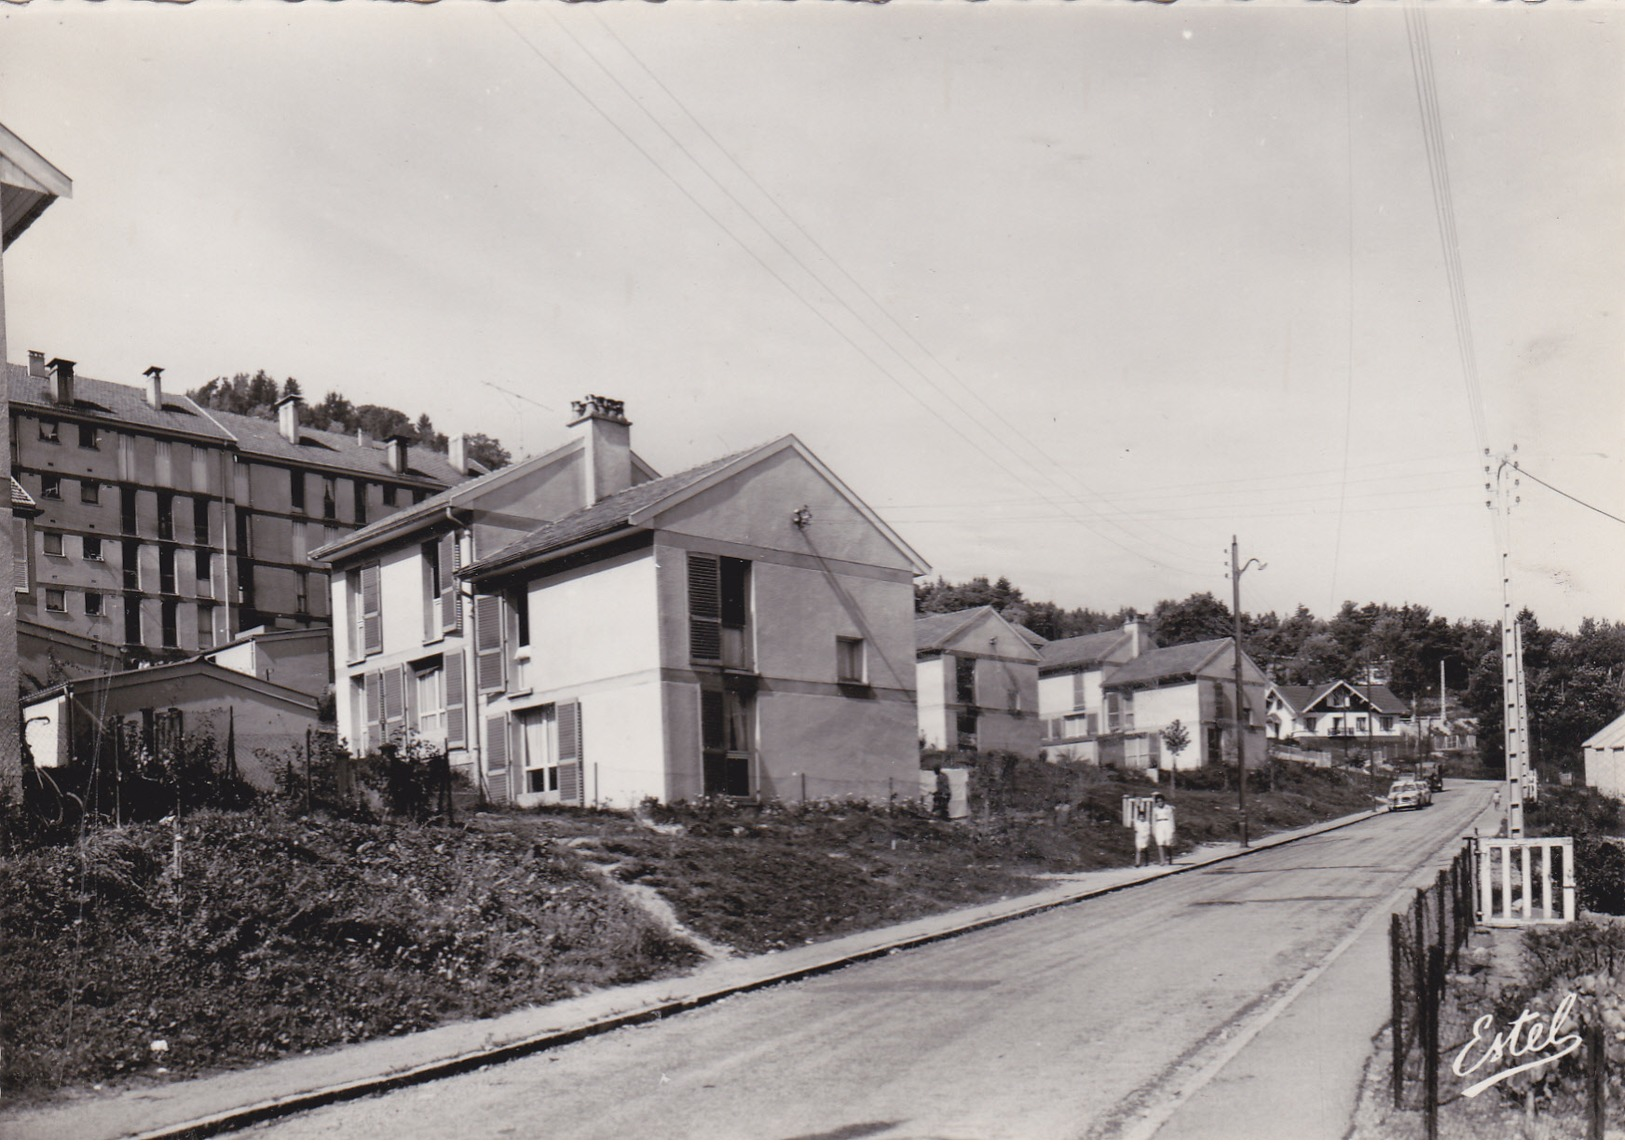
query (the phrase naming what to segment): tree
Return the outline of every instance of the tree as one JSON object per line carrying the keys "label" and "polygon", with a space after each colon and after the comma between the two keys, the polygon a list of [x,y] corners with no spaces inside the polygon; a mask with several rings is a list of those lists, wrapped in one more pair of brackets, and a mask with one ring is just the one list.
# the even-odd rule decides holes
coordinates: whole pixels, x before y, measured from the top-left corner
{"label": "tree", "polygon": [[506,466],[512,461],[509,451],[502,446],[499,441],[483,434],[469,434],[467,441],[467,456],[492,471]]}
{"label": "tree", "polygon": [[1162,737],[1164,748],[1173,758],[1169,771],[1170,794],[1174,791],[1178,757],[1190,744],[1190,734],[1179,719],[1175,719],[1162,730]]}
{"label": "tree", "polygon": [[1158,603],[1151,616],[1153,631],[1159,644],[1164,647],[1223,638],[1233,635],[1234,624],[1231,611],[1209,592],[1194,593],[1182,601],[1164,600]]}

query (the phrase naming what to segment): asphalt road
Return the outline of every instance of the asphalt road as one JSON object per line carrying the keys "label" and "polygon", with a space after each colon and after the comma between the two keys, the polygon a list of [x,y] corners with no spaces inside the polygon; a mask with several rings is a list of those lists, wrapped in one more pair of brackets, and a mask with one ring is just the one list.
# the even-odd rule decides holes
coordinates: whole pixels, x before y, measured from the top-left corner
{"label": "asphalt road", "polygon": [[[1381,925],[1394,892],[1429,880],[1488,802],[1490,785],[1453,783],[1428,810],[1383,815],[1336,831],[801,982],[734,997],[703,1009],[477,1072],[260,1125],[252,1137],[591,1138],[1119,1137],[1186,1126],[1213,1078],[1258,1055],[1244,1085],[1197,1120],[1205,1136],[1278,1136],[1320,1126],[1339,1136],[1337,1101],[1306,1122],[1284,1114],[1304,1093],[1287,1075],[1325,1075],[1352,1093],[1364,1044],[1384,1021],[1386,976]],[[1340,1011],[1339,1028],[1321,1028],[1321,1005]]]}

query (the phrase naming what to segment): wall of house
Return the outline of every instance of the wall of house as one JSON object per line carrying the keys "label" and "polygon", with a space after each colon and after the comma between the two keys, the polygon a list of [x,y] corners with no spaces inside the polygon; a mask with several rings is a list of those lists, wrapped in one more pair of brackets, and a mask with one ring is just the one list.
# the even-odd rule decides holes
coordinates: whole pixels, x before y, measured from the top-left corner
{"label": "wall of house", "polygon": [[1615,798],[1625,798],[1625,749],[1613,747],[1609,748],[1587,748],[1584,752],[1584,783],[1604,795]]}
{"label": "wall of house", "polygon": [[332,630],[327,628],[314,628],[287,635],[278,634],[264,640],[247,640],[209,656],[210,660],[218,665],[276,683],[310,695],[320,696],[329,683],[332,670]]}
{"label": "wall of house", "polygon": [[[1161,766],[1176,766],[1180,770],[1198,769],[1206,760],[1206,741],[1202,732],[1203,710],[1202,686],[1193,681],[1183,684],[1147,689],[1133,692],[1135,730],[1156,738]],[[1177,719],[1190,733],[1191,743],[1175,760],[1161,749],[1161,731]]]}
{"label": "wall of house", "polygon": [[948,665],[951,661],[939,652],[934,652],[922,659],[917,659],[915,664],[918,720],[918,733],[925,748],[933,750],[953,750],[957,740],[957,726],[955,716],[950,706],[953,677]]}

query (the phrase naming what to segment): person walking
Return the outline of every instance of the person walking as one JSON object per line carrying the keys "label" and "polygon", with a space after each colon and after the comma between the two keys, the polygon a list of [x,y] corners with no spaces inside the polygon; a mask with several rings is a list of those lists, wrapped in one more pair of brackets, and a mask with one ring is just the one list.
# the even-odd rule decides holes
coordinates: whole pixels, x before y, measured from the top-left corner
{"label": "person walking", "polygon": [[1171,865],[1171,850],[1175,827],[1174,818],[1174,809],[1159,793],[1153,797],[1151,813],[1151,828],[1161,864]]}
{"label": "person walking", "polygon": [[1145,857],[1151,838],[1152,828],[1149,808],[1145,800],[1136,798],[1131,811],[1136,853],[1135,865],[1137,868],[1145,864]]}

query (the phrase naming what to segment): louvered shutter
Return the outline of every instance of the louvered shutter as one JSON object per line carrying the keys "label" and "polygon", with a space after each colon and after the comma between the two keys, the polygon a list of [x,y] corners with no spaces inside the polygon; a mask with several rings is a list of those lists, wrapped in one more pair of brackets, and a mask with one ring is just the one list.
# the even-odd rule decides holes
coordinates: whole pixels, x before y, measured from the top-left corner
{"label": "louvered shutter", "polygon": [[379,579],[379,566],[375,563],[362,566],[361,573],[364,654],[370,655],[382,651],[381,614],[381,595]]}
{"label": "louvered shutter", "polygon": [[486,762],[485,767],[487,796],[491,802],[500,805],[509,802],[509,786],[507,772],[509,752],[507,719],[504,715],[486,719]]}
{"label": "louvered shutter", "polygon": [[721,605],[720,562],[717,557],[690,552],[687,557],[690,646],[690,660],[716,661],[721,659]]}
{"label": "louvered shutter", "polygon": [[375,750],[384,741],[383,728],[382,678],[378,671],[367,672],[364,680],[367,732],[367,747],[369,752]]}
{"label": "louvered shutter", "polygon": [[14,517],[14,589],[16,593],[27,594],[30,590],[29,567],[29,550],[30,538],[26,520]]}
{"label": "louvered shutter", "polygon": [[440,602],[441,610],[441,629],[443,633],[454,633],[459,630],[461,617],[461,601],[455,578],[460,553],[456,533],[452,531],[441,538],[439,544],[439,564],[442,587]]}
{"label": "louvered shutter", "polygon": [[444,661],[444,673],[446,692],[446,714],[447,748],[465,747],[467,741],[464,658],[460,649],[447,655]]}
{"label": "louvered shutter", "polygon": [[557,705],[557,735],[559,758],[559,778],[560,800],[566,803],[584,803],[583,777],[584,761],[580,703],[575,700]]}
{"label": "louvered shutter", "polygon": [[502,603],[499,596],[477,596],[475,600],[475,640],[477,689],[482,693],[501,691],[503,687],[502,624]]}
{"label": "louvered shutter", "polygon": [[383,715],[383,728],[386,741],[392,739],[404,729],[404,698],[402,682],[403,671],[397,667],[388,667],[382,673]]}

